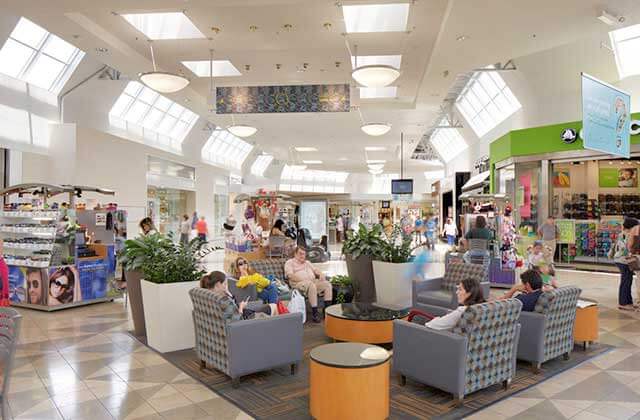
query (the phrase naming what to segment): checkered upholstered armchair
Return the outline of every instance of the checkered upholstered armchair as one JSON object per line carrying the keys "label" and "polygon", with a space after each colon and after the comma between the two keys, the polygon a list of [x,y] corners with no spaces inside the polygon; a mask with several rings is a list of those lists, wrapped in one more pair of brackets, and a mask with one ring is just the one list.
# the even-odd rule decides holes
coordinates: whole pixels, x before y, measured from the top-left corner
{"label": "checkered upholstered armchair", "polygon": [[459,401],[472,392],[497,384],[508,386],[515,374],[516,366],[516,353],[520,331],[518,321],[522,305],[516,298],[469,306],[452,331],[433,330],[422,325],[400,320],[394,321],[393,360],[393,367],[401,376],[401,382],[404,386],[407,377],[428,385],[451,393]]}
{"label": "checkered upholstered armchair", "polygon": [[480,283],[486,300],[489,296],[490,284],[484,280],[485,276],[485,269],[482,265],[463,263],[450,263],[446,268],[444,277],[422,280],[416,280],[413,284],[413,308],[429,311],[432,306],[454,309],[458,307],[457,297],[455,292],[457,284],[462,280],[469,277],[476,278]]}
{"label": "checkered upholstered armchair", "polygon": [[[257,272],[266,277],[272,275],[277,279],[285,281],[284,269],[284,265],[287,260],[286,258],[268,258],[270,259],[255,260],[249,261],[249,265]],[[249,285],[244,288],[240,288],[236,287],[237,280],[233,278],[229,278],[228,282],[230,291],[234,296],[238,302],[244,300],[248,296],[250,301],[258,301],[256,285]],[[290,293],[287,293],[278,295],[281,300],[290,300]]]}
{"label": "checkered upholstered armchair", "polygon": [[208,366],[226,374],[232,379],[234,386],[238,386],[240,377],[249,374],[291,364],[291,373],[294,374],[296,365],[303,359],[303,330],[302,315],[298,313],[280,315],[269,318],[247,320],[225,323],[221,306],[217,304],[216,296],[212,291],[201,288],[193,288],[189,292],[193,305],[193,316],[195,332],[195,349],[203,369]]}
{"label": "checkered upholstered armchair", "polygon": [[576,308],[581,289],[573,286],[569,286],[542,293],[538,299],[534,312],[521,312],[520,321],[522,328],[522,336],[518,349],[518,359],[531,362],[535,371],[539,370],[542,363],[562,355],[567,359],[574,346],[573,332],[576,314]]}

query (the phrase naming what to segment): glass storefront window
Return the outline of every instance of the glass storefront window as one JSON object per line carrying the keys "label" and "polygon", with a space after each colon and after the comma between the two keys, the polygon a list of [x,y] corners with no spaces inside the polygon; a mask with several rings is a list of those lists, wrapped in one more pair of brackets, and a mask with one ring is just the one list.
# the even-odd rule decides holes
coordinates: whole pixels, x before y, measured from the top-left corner
{"label": "glass storefront window", "polygon": [[224,194],[214,194],[214,223],[212,231],[215,237],[223,237],[223,224],[226,219],[228,215],[229,211],[228,195]]}
{"label": "glass storefront window", "polygon": [[184,214],[191,215],[193,210],[189,208],[189,203],[195,202],[195,192],[150,186],[148,188],[148,214],[153,220],[159,232],[165,234],[173,234],[175,240],[179,239],[179,231],[180,223]]}

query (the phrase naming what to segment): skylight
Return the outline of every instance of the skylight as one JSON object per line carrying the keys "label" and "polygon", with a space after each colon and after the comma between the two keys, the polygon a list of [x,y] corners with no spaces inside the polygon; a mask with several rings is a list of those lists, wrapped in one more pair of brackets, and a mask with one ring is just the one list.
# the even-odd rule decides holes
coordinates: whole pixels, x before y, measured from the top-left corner
{"label": "skylight", "polygon": [[640,74],[640,58],[637,53],[640,48],[640,23],[610,32],[610,36],[614,51],[619,75],[621,79],[630,76]]}
{"label": "skylight", "polygon": [[[439,128],[434,131],[430,139],[430,141],[438,153],[447,164],[450,161],[469,147],[457,129],[453,128]],[[445,126],[449,125],[444,117],[440,123],[441,126]]]}
{"label": "skylight", "polygon": [[316,192],[341,193],[345,193],[345,183],[350,173],[345,172],[329,171],[301,169],[297,167],[289,165],[285,165],[281,174],[281,182],[278,190],[285,191]]}
{"label": "skylight", "polygon": [[[213,77],[225,77],[240,76],[242,75],[234,65],[229,60],[213,60]],[[210,77],[211,69],[211,62],[208,60],[202,60],[198,61],[182,61],[182,64],[199,77]]]}
{"label": "skylight", "polygon": [[259,155],[256,159],[252,165],[250,170],[253,175],[261,177],[264,176],[264,173],[273,160],[275,158],[271,155]]}
{"label": "skylight", "polygon": [[149,40],[189,39],[206,38],[183,12],[169,12],[167,13],[151,13],[129,14],[120,15],[130,24],[145,35]]}
{"label": "skylight", "polygon": [[227,130],[215,129],[212,134],[202,149],[202,156],[203,160],[230,168],[235,169],[241,169],[242,165],[252,150],[254,146],[226,131]]}
{"label": "skylight", "polygon": [[57,94],[69,79],[73,72],[84,56],[82,51],[27,19],[22,16],[0,51],[0,72],[15,78]]}
{"label": "skylight", "polygon": [[132,132],[140,132],[145,141],[153,146],[175,150],[180,150],[182,142],[199,117],[191,111],[135,81],[130,81],[109,112],[110,123]]}
{"label": "skylight", "polygon": [[445,177],[445,171],[443,170],[435,170],[431,171],[425,171],[424,173],[425,179],[429,180],[434,179],[440,179]]}
{"label": "skylight", "polygon": [[[362,56],[358,55],[357,58],[357,66],[380,65],[386,65],[391,66],[399,70],[401,66],[402,55],[392,55],[370,56]],[[356,68],[356,56],[351,56],[352,69]]]}
{"label": "skylight", "polygon": [[517,99],[497,71],[485,71],[481,72],[476,72],[460,95],[457,100],[457,108],[470,125],[478,137],[482,137],[522,107]]}
{"label": "skylight", "polygon": [[389,98],[393,98],[397,97],[397,86],[388,86],[386,87],[359,87],[359,95],[361,99],[372,99]]}
{"label": "skylight", "polygon": [[410,4],[408,3],[399,3],[396,4],[347,5],[342,6],[347,33],[391,32],[397,32],[406,31]]}

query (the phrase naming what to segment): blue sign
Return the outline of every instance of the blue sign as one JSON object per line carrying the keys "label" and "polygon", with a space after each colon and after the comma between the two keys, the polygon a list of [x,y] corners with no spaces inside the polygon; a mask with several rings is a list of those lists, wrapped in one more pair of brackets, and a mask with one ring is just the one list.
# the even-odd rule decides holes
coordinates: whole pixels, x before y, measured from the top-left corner
{"label": "blue sign", "polygon": [[350,112],[350,86],[346,84],[337,84],[333,85],[302,85],[280,86],[254,86],[216,87],[216,114],[280,113],[321,112]]}
{"label": "blue sign", "polygon": [[629,94],[586,74],[582,72],[582,99],[583,121],[583,135],[584,148],[629,158],[630,154],[630,98]]}

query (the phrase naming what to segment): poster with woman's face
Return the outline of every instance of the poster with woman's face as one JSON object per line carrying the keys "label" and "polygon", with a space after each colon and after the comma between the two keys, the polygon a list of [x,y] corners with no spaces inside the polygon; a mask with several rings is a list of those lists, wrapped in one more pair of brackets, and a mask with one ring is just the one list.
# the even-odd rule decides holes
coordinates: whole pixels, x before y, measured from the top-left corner
{"label": "poster with woman's face", "polygon": [[638,183],[637,168],[620,168],[618,171],[618,187],[625,188],[634,188],[638,187]]}
{"label": "poster with woman's face", "polygon": [[49,270],[48,285],[48,305],[53,306],[82,301],[78,272],[74,266],[61,266],[63,267],[52,268]]}

